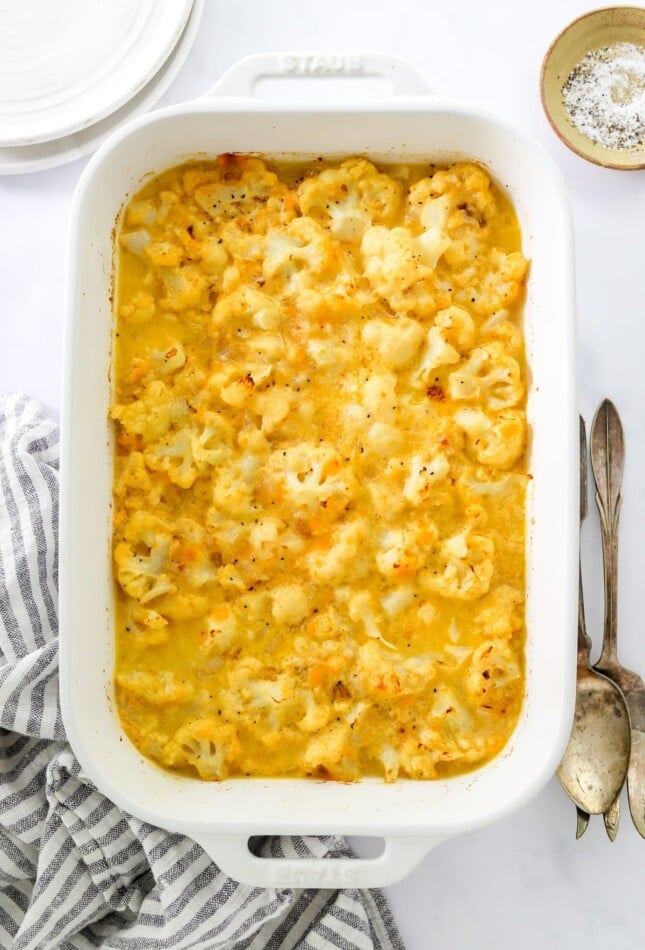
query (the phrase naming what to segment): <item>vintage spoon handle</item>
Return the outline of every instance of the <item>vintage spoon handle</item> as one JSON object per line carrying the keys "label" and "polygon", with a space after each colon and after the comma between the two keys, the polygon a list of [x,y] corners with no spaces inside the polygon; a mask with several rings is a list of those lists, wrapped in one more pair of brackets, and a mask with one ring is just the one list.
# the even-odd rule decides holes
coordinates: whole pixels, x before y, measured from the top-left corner
{"label": "vintage spoon handle", "polygon": [[[583,418],[579,415],[579,523],[581,529],[588,512],[587,448],[586,427]],[[578,634],[577,645],[578,655],[577,662],[579,667],[588,665],[591,646],[591,641],[587,633],[584,608],[584,601],[582,581],[581,559],[579,556],[579,586],[578,609]]]}
{"label": "vintage spoon handle", "polygon": [[630,812],[634,823],[641,836],[645,838],[645,686],[639,676],[640,682],[636,687],[627,691],[626,695],[631,721],[631,754],[627,777],[628,797]]}
{"label": "vintage spoon handle", "polygon": [[631,816],[639,833],[645,838],[645,686],[641,677],[619,665],[617,654],[617,608],[618,524],[621,502],[620,490],[624,465],[624,439],[621,421],[617,409],[610,400],[604,400],[597,411],[591,429],[591,463],[597,490],[596,501],[600,515],[605,583],[605,621],[602,653],[594,667],[612,679],[623,692],[629,713],[631,732],[631,751],[627,775],[628,797]]}
{"label": "vintage spoon handle", "polygon": [[[588,512],[587,457],[587,449],[586,428],[584,420],[580,415],[579,420],[579,468],[579,489],[580,493],[579,504],[579,519],[581,528]],[[586,630],[584,607],[584,599],[582,581],[581,559],[579,559],[578,637],[577,641],[578,657],[577,662],[579,667],[589,663],[589,657],[591,642]],[[590,814],[576,805],[576,841],[586,832],[589,822]]]}
{"label": "vintage spoon handle", "polygon": [[[604,822],[607,833],[611,841],[614,841],[617,835],[620,813],[619,794],[614,801],[603,815]],[[576,830],[576,840],[580,838],[586,832],[590,818],[589,814],[578,806],[576,806],[577,819]]]}
{"label": "vintage spoon handle", "polygon": [[614,841],[617,835],[620,815],[620,792],[603,816],[607,834],[611,841]]}
{"label": "vintage spoon handle", "polygon": [[576,806],[577,817],[576,832],[576,840],[580,838],[586,831],[590,820],[590,815],[578,806]]}
{"label": "vintage spoon handle", "polygon": [[590,444],[591,464],[597,490],[596,501],[600,515],[605,587],[605,611],[603,645],[600,658],[595,666],[605,672],[607,667],[617,662],[617,632],[618,524],[622,498],[620,493],[624,464],[624,441],[622,425],[616,407],[608,400],[604,400],[597,411],[592,424]]}

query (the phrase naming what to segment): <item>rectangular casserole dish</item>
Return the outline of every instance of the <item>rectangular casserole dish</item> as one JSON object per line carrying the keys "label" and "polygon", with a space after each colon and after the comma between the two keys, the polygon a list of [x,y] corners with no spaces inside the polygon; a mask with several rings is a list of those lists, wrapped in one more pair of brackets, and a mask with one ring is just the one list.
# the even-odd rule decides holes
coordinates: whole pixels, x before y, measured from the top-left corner
{"label": "rectangular casserole dish", "polygon": [[[406,65],[388,57],[309,54],[252,56],[233,67],[204,99],[158,111],[119,130],[97,152],[78,183],[72,213],[64,377],[60,557],[61,698],[67,735],[86,775],[121,808],[158,826],[192,836],[227,874],[244,883],[263,886],[373,887],[401,880],[437,842],[503,817],[535,795],[553,774],[568,738],[574,699],[577,601],[577,414],[575,392],[573,268],[569,214],[563,184],[549,159],[528,139],[501,120],[432,95]],[[163,771],[141,756],[121,733],[113,698],[113,591],[110,562],[112,451],[107,412],[110,401],[114,227],[123,204],[149,176],[188,159],[224,152],[258,153],[279,159],[365,155],[377,161],[451,161],[466,158],[478,160],[511,195],[522,229],[524,254],[531,260],[524,324],[531,385],[528,406],[531,484],[527,501],[527,599],[526,696],[520,721],[508,745],[495,760],[471,774],[440,781],[401,780],[388,786],[378,778],[350,784],[281,779],[236,779],[210,784]],[[384,837],[386,850],[377,858],[335,861],[259,859],[247,849],[251,835],[332,833]],[[371,102],[306,105],[257,99],[254,91],[260,78],[311,77],[377,78],[392,85],[392,97]]]}

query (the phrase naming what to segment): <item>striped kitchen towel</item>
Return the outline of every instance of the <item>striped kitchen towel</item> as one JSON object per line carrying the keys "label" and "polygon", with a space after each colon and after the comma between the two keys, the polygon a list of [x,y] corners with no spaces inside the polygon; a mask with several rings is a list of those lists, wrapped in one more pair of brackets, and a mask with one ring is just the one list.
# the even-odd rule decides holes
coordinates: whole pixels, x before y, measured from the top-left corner
{"label": "striped kitchen towel", "polygon": [[[193,840],[161,830],[121,812],[88,782],[65,739],[58,699],[57,646],[57,554],[58,430],[35,402],[23,396],[0,397],[0,947],[4,950],[42,950],[80,948],[214,948],[327,948],[401,950],[403,946],[382,893],[364,890],[266,890],[241,886],[225,876]],[[340,838],[283,838],[264,838],[259,845],[263,853],[276,856],[350,855],[348,845]]]}

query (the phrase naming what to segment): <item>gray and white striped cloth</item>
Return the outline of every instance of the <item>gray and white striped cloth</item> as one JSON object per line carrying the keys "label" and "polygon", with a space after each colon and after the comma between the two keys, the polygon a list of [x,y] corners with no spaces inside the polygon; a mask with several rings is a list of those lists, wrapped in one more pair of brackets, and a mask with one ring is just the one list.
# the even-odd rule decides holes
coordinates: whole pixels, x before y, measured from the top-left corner
{"label": "gray and white striped cloth", "polygon": [[[225,876],[194,841],[156,828],[121,812],[86,780],[65,738],[58,700],[57,621],[57,556],[58,430],[36,402],[24,396],[0,397],[0,947],[7,950],[43,950],[97,947],[133,950],[147,948],[253,948],[345,948],[400,950],[404,947],[382,893],[374,890],[261,890],[240,885]],[[343,838],[262,838],[258,845],[262,853],[279,856],[350,855]]]}

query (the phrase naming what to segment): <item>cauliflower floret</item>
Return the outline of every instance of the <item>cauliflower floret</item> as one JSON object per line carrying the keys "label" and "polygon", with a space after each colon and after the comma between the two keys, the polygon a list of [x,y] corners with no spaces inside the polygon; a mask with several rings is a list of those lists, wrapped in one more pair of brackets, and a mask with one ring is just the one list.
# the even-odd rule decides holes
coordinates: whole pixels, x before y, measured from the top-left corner
{"label": "cauliflower floret", "polygon": [[399,616],[407,607],[411,605],[415,597],[415,588],[413,584],[397,586],[380,597],[380,603],[389,620],[392,620]]}
{"label": "cauliflower floret", "polygon": [[395,408],[398,404],[398,399],[396,393],[397,376],[391,372],[385,372],[372,375],[362,386],[361,399],[365,412],[377,417],[381,423],[393,420]]}
{"label": "cauliflower floret", "polygon": [[150,226],[155,223],[156,217],[156,208],[153,200],[140,200],[136,201],[132,201],[128,204],[126,214],[126,221],[128,225],[139,225]]}
{"label": "cauliflower floret", "polygon": [[285,293],[293,293],[311,286],[318,276],[325,274],[336,273],[342,260],[336,245],[316,222],[309,218],[296,218],[284,229],[272,229],[267,233],[263,266],[264,278],[273,278],[279,280]]}
{"label": "cauliflower floret", "polygon": [[405,659],[398,654],[384,648],[372,639],[359,648],[356,669],[351,679],[358,685],[357,694],[371,696],[381,699],[398,696],[411,696],[423,694],[436,676],[436,662],[428,656],[412,657]]}
{"label": "cauliflower floret", "polygon": [[194,189],[193,195],[195,202],[214,219],[233,218],[256,210],[258,203],[265,202],[274,191],[280,187],[276,174],[268,170],[261,159],[233,155],[230,162],[221,164],[217,171],[217,179]]}
{"label": "cauliflower floret", "polygon": [[203,780],[221,780],[227,777],[240,754],[240,746],[237,731],[232,725],[219,723],[211,718],[204,717],[190,721],[176,731],[172,740],[164,747],[163,760],[167,765],[174,767],[193,766]]}
{"label": "cauliflower floret", "polygon": [[470,408],[462,408],[455,415],[455,422],[467,433],[469,449],[481,464],[503,469],[511,467],[521,456],[525,448],[526,432],[526,420],[524,411],[516,409],[506,409],[490,417],[480,409]]}
{"label": "cauliflower floret", "polygon": [[524,390],[519,363],[505,352],[504,344],[494,342],[476,348],[462,367],[450,374],[448,383],[450,396],[455,400],[483,402],[484,406],[493,411],[510,408],[517,405],[523,397]]}
{"label": "cauliflower floret", "polygon": [[154,267],[169,267],[178,265],[184,256],[184,249],[180,246],[172,242],[165,240],[161,240],[147,243],[144,249],[144,255]]}
{"label": "cauliflower floret", "polygon": [[230,604],[222,603],[213,609],[206,619],[204,628],[200,632],[200,652],[207,654],[216,653],[222,653],[229,649],[237,638],[240,632],[238,620],[234,611]]}
{"label": "cauliflower floret", "polygon": [[353,495],[354,485],[351,470],[345,466],[336,450],[330,446],[304,442],[291,446],[284,450],[275,450],[270,456],[266,475],[284,491],[293,505],[318,512],[320,508],[332,503],[332,507],[344,506]]}
{"label": "cauliflower floret", "polygon": [[144,650],[165,644],[170,640],[170,632],[168,628],[168,620],[157,611],[142,606],[137,602],[130,599],[125,603],[125,614],[123,626],[128,644],[138,649]]}
{"label": "cauliflower floret", "polygon": [[402,494],[406,501],[415,506],[422,504],[431,498],[433,487],[444,480],[450,472],[450,464],[444,452],[437,452],[433,457],[427,458],[417,455],[411,456],[409,473],[404,484]]}
{"label": "cauliflower floret", "polygon": [[254,392],[255,388],[255,380],[250,372],[234,380],[226,386],[221,389],[220,396],[224,403],[235,408],[242,408],[246,402],[250,399]]}
{"label": "cauliflower floret", "polygon": [[123,304],[119,309],[119,316],[124,319],[127,323],[134,325],[144,324],[152,320],[156,312],[156,308],[154,298],[150,294],[143,292],[139,292],[130,299],[129,304]]}
{"label": "cauliflower floret", "polygon": [[168,572],[170,547],[172,539],[172,528],[168,523],[146,512],[140,511],[134,513],[127,525],[124,534],[124,540],[117,543],[114,550],[114,559],[117,566],[117,579],[124,592],[142,604],[146,604],[152,600],[168,593],[174,593],[177,589]]}
{"label": "cauliflower floret", "polygon": [[273,603],[272,610],[272,615],[278,622],[293,625],[300,623],[310,611],[309,599],[302,585],[295,583],[289,583],[273,588],[271,595]]}
{"label": "cauliflower floret", "polygon": [[426,591],[446,597],[462,600],[474,600],[484,595],[489,589],[494,570],[494,561],[495,545],[489,537],[464,531],[450,537],[440,544],[430,560],[430,565],[419,573],[420,586]]}
{"label": "cauliflower floret", "polygon": [[262,359],[270,363],[274,363],[292,359],[292,353],[291,348],[296,346],[292,341],[284,338],[280,330],[260,330],[256,332],[250,331],[247,337],[247,346]]}
{"label": "cauliflower floret", "polygon": [[248,584],[234,563],[224,563],[217,572],[217,580],[220,586],[226,590],[233,590],[243,592],[247,590]]}
{"label": "cauliflower floret", "polygon": [[401,185],[388,175],[381,173],[367,160],[354,158],[346,160],[337,168],[325,170],[314,177],[306,179],[296,191],[302,211],[329,229],[334,238],[345,241],[359,241],[366,228],[373,224],[391,224],[401,203]]}
{"label": "cauliflower floret", "polygon": [[[146,628],[150,630],[158,631],[163,630],[164,636],[164,643],[167,638],[167,632],[164,628],[168,625],[167,619],[157,612],[157,611],[134,604],[131,613],[131,617],[133,621],[137,626]],[[161,638],[158,642],[162,642]]]}
{"label": "cauliflower floret", "polygon": [[180,342],[171,338],[161,350],[153,350],[150,355],[155,367],[156,373],[163,375],[170,375],[183,367],[186,361],[186,357],[184,349]]}
{"label": "cauliflower floret", "polygon": [[236,601],[236,607],[242,620],[246,623],[253,623],[265,618],[268,614],[270,610],[270,595],[266,590],[259,591],[256,590],[244,592]]}
{"label": "cauliflower floret", "polygon": [[405,216],[405,223],[423,227],[424,229],[438,228],[444,231],[447,227],[451,206],[451,202],[448,196],[436,197],[432,187],[431,179],[426,178],[419,181],[410,189]]}
{"label": "cauliflower floret", "polygon": [[368,284],[355,269],[350,255],[319,225],[311,217],[299,217],[290,222],[286,228],[269,230],[266,237],[263,272],[268,288],[295,299],[299,311],[309,320],[323,322],[341,319],[361,311],[375,300]]}
{"label": "cauliflower floret", "polygon": [[179,202],[179,197],[173,190],[162,190],[156,202],[156,209],[155,222],[158,224],[165,224],[173,211],[176,210]]}
{"label": "cauliflower floret", "polygon": [[367,525],[363,519],[357,518],[337,528],[333,535],[333,542],[327,551],[316,550],[306,556],[306,566],[314,580],[325,582],[342,580],[350,572],[358,577],[365,569],[364,558],[359,555],[362,543],[367,534]]}
{"label": "cauliflower floret", "polygon": [[317,368],[323,368],[327,374],[338,375],[342,374],[344,367],[351,358],[351,354],[346,346],[336,344],[333,339],[310,337],[305,344],[308,355]]}
{"label": "cauliflower floret", "polygon": [[230,457],[234,435],[234,431],[231,421],[220,411],[205,411],[198,416],[201,424],[201,430],[194,431],[192,437],[192,451],[195,461],[198,466],[203,464],[213,466],[219,465]]}
{"label": "cauliflower floret", "polygon": [[151,490],[151,479],[150,474],[145,464],[143,452],[133,451],[126,456],[117,456],[115,460],[115,474],[114,493],[118,498],[127,494],[128,489],[132,489],[145,495]]}
{"label": "cauliflower floret", "polygon": [[368,448],[377,454],[385,457],[389,457],[403,446],[405,438],[404,432],[389,423],[376,422],[371,425],[367,433],[366,439]]}
{"label": "cauliflower floret", "polygon": [[246,455],[241,458],[220,466],[214,479],[212,499],[215,507],[233,514],[243,515],[248,512],[255,487],[261,462],[259,458],[253,455]]}
{"label": "cauliflower floret", "polygon": [[174,537],[169,549],[169,557],[175,569],[190,587],[198,589],[215,579],[215,570],[211,562],[207,534],[203,527],[190,518],[177,519],[174,530]]}
{"label": "cauliflower floret", "polygon": [[425,552],[436,541],[438,534],[436,527],[431,521],[427,521],[422,528],[418,527],[388,530],[382,538],[375,559],[379,572],[384,576],[391,579],[400,578],[417,570],[423,564]]}
{"label": "cauliflower floret", "polygon": [[474,629],[476,633],[482,634],[488,638],[505,638],[509,639],[517,632],[522,629],[523,623],[522,610],[524,603],[524,598],[521,592],[509,585],[500,585],[488,594],[484,608],[476,614],[474,621]]}
{"label": "cauliflower floret", "polygon": [[450,213],[461,206],[466,214],[483,225],[495,210],[495,201],[490,189],[490,179],[482,168],[470,162],[459,162],[447,169],[440,169],[430,178],[424,178],[410,188],[408,216],[413,219],[424,213],[428,202],[444,197],[445,204],[438,206]]}
{"label": "cauliflower floret", "polygon": [[224,362],[216,363],[207,381],[206,392],[210,397],[215,396],[227,405],[236,408],[241,408],[248,402],[260,386],[270,379],[272,372],[272,365],[263,362],[249,361],[241,362],[229,360]]}
{"label": "cauliflower floret", "polygon": [[[400,771],[411,778],[420,780],[437,778],[436,762],[439,756],[437,751],[428,744],[429,736],[425,743],[420,743],[416,737],[405,739],[400,748],[399,753],[400,759],[399,763]],[[442,741],[438,733],[436,733],[438,745]],[[427,734],[431,730],[424,730]]]}
{"label": "cauliflower floret", "polygon": [[350,758],[352,754],[351,743],[351,728],[346,722],[333,724],[317,735],[310,739],[303,754],[302,760],[304,768],[312,773],[320,769],[334,777],[348,779],[356,774],[356,765]]}
{"label": "cauliflower floret", "polygon": [[[143,511],[137,511],[132,516],[126,526],[123,540],[117,543],[114,550],[114,559],[117,566],[117,578],[124,591],[143,605],[155,599],[162,598],[177,591],[176,579],[179,574],[187,584],[194,588],[201,587],[216,577],[210,561],[205,530],[189,518],[179,519],[174,527],[160,518]],[[165,600],[155,605],[159,614],[173,616],[173,611],[168,609]],[[178,595],[168,600],[175,608],[180,609],[182,598]],[[192,608],[190,614],[195,615]]]}
{"label": "cauliflower floret", "polygon": [[[209,283],[212,288],[219,288],[221,284],[221,279],[231,256],[236,257],[235,253],[224,243],[222,237],[215,237],[199,219],[196,223],[191,222],[192,234],[185,230],[181,230],[176,234],[185,250],[188,258],[192,261],[198,261],[202,271],[209,276]],[[222,230],[222,235],[226,232]]]}
{"label": "cauliflower floret", "polygon": [[523,353],[523,339],[521,329],[509,311],[504,308],[496,311],[481,323],[478,330],[478,336],[485,342],[495,341],[503,344],[507,354],[517,357]]}
{"label": "cauliflower floret", "polygon": [[234,292],[220,296],[213,310],[213,321],[218,326],[226,326],[236,324],[249,322],[254,326],[262,330],[270,330],[278,327],[282,319],[282,309],[279,303],[268,295],[253,287],[246,286]]}
{"label": "cauliflower floret", "polygon": [[433,372],[437,367],[458,362],[463,354],[473,345],[475,338],[475,329],[473,321],[467,311],[458,307],[452,306],[437,313],[432,326],[428,329],[426,346],[422,352],[419,365],[412,376],[414,380],[424,385],[428,383]]}
{"label": "cauliflower floret", "polygon": [[208,284],[207,278],[197,266],[190,264],[171,268],[161,276],[165,295],[159,302],[161,308],[175,312],[180,312],[193,308],[199,308],[202,304]]}
{"label": "cauliflower floret", "polygon": [[138,229],[138,230],[127,232],[121,232],[119,239],[120,245],[139,257],[143,257],[152,240],[149,232],[145,229]]}
{"label": "cauliflower floret", "polygon": [[153,442],[165,436],[172,426],[181,422],[189,412],[185,399],[175,396],[173,392],[163,381],[153,380],[147,384],[141,397],[131,403],[120,405],[113,405],[110,409],[110,417],[119,421],[124,430],[131,435],[140,435],[146,443]]}
{"label": "cauliflower floret", "polygon": [[311,692],[307,691],[302,693],[302,699],[305,706],[305,713],[298,725],[301,730],[310,734],[318,731],[324,728],[327,724],[331,715],[331,707],[328,701],[324,697],[320,696],[315,698]]}
{"label": "cauliflower floret", "polygon": [[224,440],[229,441],[232,437],[232,428],[226,419],[218,412],[204,412],[202,416],[203,424],[201,431],[195,427],[185,428],[167,436],[147,451],[144,455],[146,463],[152,470],[165,473],[170,481],[182,488],[190,488],[198,477],[210,466],[220,464],[230,458],[231,450]]}
{"label": "cauliflower floret", "polygon": [[507,307],[517,301],[522,292],[526,275],[528,271],[528,262],[519,251],[507,253],[498,248],[493,248],[489,253],[481,285],[470,287],[459,295],[465,301],[470,300],[473,311],[478,315],[487,316],[502,308]]}
{"label": "cauliflower floret", "polygon": [[205,523],[211,537],[214,541],[224,561],[232,561],[235,557],[239,545],[245,543],[248,537],[248,529],[240,520],[227,518],[228,512],[224,513],[212,506],[207,512]]}
{"label": "cauliflower floret", "polygon": [[194,691],[192,684],[177,679],[174,673],[170,671],[146,672],[140,670],[116,675],[115,679],[118,686],[132,695],[153,705],[181,704],[187,702],[192,698]]}
{"label": "cauliflower floret", "polygon": [[367,636],[380,641],[389,647],[394,648],[393,644],[385,639],[382,634],[382,624],[380,619],[377,615],[377,610],[373,595],[368,591],[358,591],[351,596],[348,601],[348,609],[350,617],[353,621],[362,623],[364,629]]}
{"label": "cauliflower floret", "polygon": [[294,401],[294,393],[287,387],[274,386],[264,392],[255,394],[250,404],[251,408],[259,414],[262,420],[261,427],[263,434],[269,435],[286,419],[290,412]]}
{"label": "cauliflower floret", "polygon": [[399,369],[407,365],[414,358],[423,338],[423,330],[417,321],[401,315],[395,320],[372,319],[363,326],[362,339],[367,345],[376,349],[380,357],[388,366]]}
{"label": "cauliflower floret", "polygon": [[465,725],[464,720],[466,717],[462,706],[458,701],[454,691],[447,685],[441,683],[433,694],[433,702],[430,708],[430,714],[432,718],[444,719],[459,710],[462,724]]}
{"label": "cauliflower floret", "polygon": [[251,544],[256,551],[265,546],[273,547],[280,539],[282,533],[286,527],[284,521],[275,517],[267,516],[261,519],[256,519],[250,530],[249,536]]}
{"label": "cauliflower floret", "polygon": [[[280,557],[286,554],[294,555],[299,553],[304,546],[304,539],[294,531],[287,529],[285,521],[274,517],[266,516],[259,519],[255,519],[248,533],[248,539],[252,547],[255,560],[259,565],[275,563]],[[239,523],[230,523],[234,535],[236,527],[240,528]]]}
{"label": "cauliflower floret", "polygon": [[265,237],[257,228],[257,224],[251,231],[246,218],[230,220],[221,230],[216,246],[225,258],[221,284],[224,294],[238,294],[241,275],[240,262],[247,262],[260,263],[264,255]]}
{"label": "cauliflower floret", "polygon": [[396,749],[389,743],[384,743],[379,754],[378,759],[383,766],[384,772],[384,779],[386,783],[395,782],[398,778],[400,763],[400,756]]}
{"label": "cauliflower floret", "polygon": [[[434,226],[426,227],[424,231],[414,239],[415,243],[415,248],[419,251],[422,263],[433,270],[436,268],[438,262],[443,255],[450,247],[452,241],[441,226]],[[427,215],[424,219],[422,215],[422,224],[431,215]]]}
{"label": "cauliflower floret", "polygon": [[260,718],[274,729],[284,726],[288,719],[294,721],[300,712],[295,676],[290,672],[278,673],[275,669],[266,667],[254,657],[247,657],[240,660],[230,671],[228,675],[229,689],[221,691],[219,700],[226,715],[233,717],[244,715],[249,719],[256,720]]}
{"label": "cauliflower floret", "polygon": [[147,464],[152,470],[165,473],[171,482],[186,489],[191,487],[203,466],[197,465],[193,453],[193,438],[189,429],[185,428],[169,435],[147,451],[144,455]]}
{"label": "cauliflower floret", "polygon": [[519,685],[518,681],[521,676],[519,660],[508,640],[499,638],[485,641],[474,652],[468,669],[466,682],[470,693],[478,704],[486,704],[496,699],[503,699],[508,693],[508,687],[513,692]]}
{"label": "cauliflower floret", "polygon": [[416,243],[421,251],[423,263],[434,269],[442,255],[450,248],[451,238],[448,233],[449,216],[451,209],[451,199],[447,196],[436,197],[428,178],[417,183],[410,191],[405,220],[416,231],[421,230],[416,239]]}
{"label": "cauliflower floret", "polygon": [[361,244],[364,272],[374,292],[387,301],[393,311],[405,313],[413,311],[422,316],[428,316],[437,310],[437,302],[430,279],[434,272],[434,266],[424,262],[428,257],[427,250],[420,242],[422,238],[415,238],[408,229],[401,227],[389,229],[382,226],[372,226],[365,231]]}

